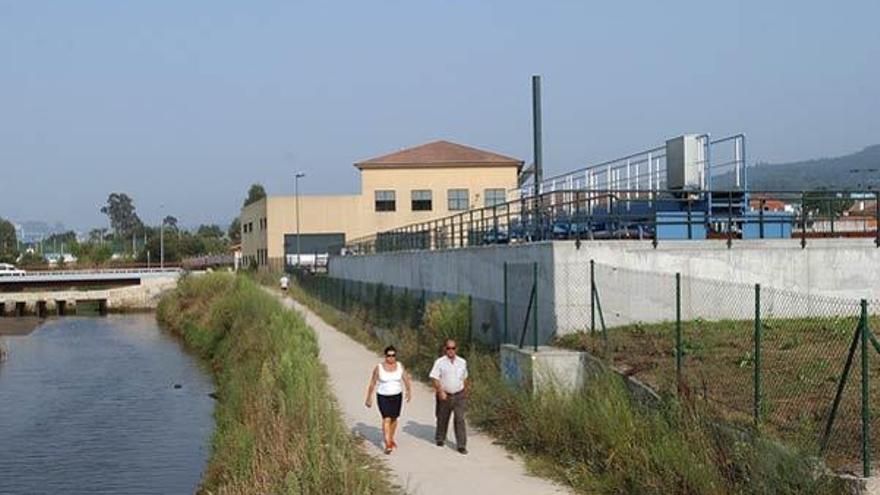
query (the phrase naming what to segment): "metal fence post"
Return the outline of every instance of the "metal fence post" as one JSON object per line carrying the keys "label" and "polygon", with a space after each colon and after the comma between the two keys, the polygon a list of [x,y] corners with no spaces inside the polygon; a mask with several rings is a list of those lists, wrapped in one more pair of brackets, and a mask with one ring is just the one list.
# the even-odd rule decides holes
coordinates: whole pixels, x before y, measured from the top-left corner
{"label": "metal fence post", "polygon": [[534,311],[532,316],[533,320],[533,339],[534,351],[538,352],[538,294],[538,262],[533,263],[534,305]]}
{"label": "metal fence post", "polygon": [[675,296],[676,324],[675,328],[676,364],[676,382],[677,392],[681,392],[683,383],[682,378],[683,350],[682,337],[681,310],[681,275],[677,272],[675,275]]}
{"label": "metal fence post", "polygon": [[755,284],[755,312],[754,335],[754,418],[756,431],[759,428],[761,419],[762,380],[762,364],[761,360],[762,338],[762,331],[761,308],[760,302],[761,300],[761,288],[760,284]]}
{"label": "metal fence post", "polygon": [[508,340],[509,324],[509,314],[508,283],[508,263],[504,261],[503,266],[503,319],[504,317],[503,326],[503,339],[502,344],[506,344]]}
{"label": "metal fence post", "polygon": [[473,298],[470,293],[468,296],[468,343],[469,351],[473,346]]}
{"label": "metal fence post", "polygon": [[875,246],[880,248],[880,192],[875,192]]}
{"label": "metal fence post", "polygon": [[806,217],[807,213],[806,206],[806,195],[804,191],[801,194],[801,234],[802,232],[801,241],[801,247],[803,250],[806,246]]}
{"label": "metal fence post", "polygon": [[869,340],[868,336],[869,332],[867,310],[867,300],[862,298],[861,303],[860,330],[861,334],[861,403],[862,425],[862,447],[863,475],[865,478],[870,477],[871,473],[870,430],[869,385],[869,375],[868,350]]}
{"label": "metal fence post", "polygon": [[595,261],[591,259],[590,262],[590,317],[591,315],[590,323],[590,327],[591,333],[595,333],[596,314],[595,307]]}
{"label": "metal fence post", "polygon": [[347,280],[342,278],[341,283],[341,310],[346,311],[348,307],[348,300],[346,297],[346,290]]}

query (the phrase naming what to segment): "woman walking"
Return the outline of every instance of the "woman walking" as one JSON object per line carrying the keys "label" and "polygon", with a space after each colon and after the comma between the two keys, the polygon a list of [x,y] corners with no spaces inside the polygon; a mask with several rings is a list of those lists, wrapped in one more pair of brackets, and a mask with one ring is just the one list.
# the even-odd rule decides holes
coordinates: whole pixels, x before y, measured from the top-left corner
{"label": "woman walking", "polygon": [[402,363],[397,362],[397,350],[392,346],[387,346],[384,351],[384,360],[374,367],[368,388],[365,404],[369,409],[372,405],[372,397],[375,390],[377,403],[382,419],[382,428],[385,446],[384,450],[385,454],[390,454],[397,446],[394,439],[401,408],[404,398],[408,403],[411,398],[411,382],[409,374],[405,371]]}

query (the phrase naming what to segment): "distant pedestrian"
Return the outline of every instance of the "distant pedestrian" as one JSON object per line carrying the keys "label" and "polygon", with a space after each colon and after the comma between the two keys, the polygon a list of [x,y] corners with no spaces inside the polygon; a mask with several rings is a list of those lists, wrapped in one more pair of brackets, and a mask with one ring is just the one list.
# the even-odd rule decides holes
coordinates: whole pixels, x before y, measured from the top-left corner
{"label": "distant pedestrian", "polygon": [[469,386],[467,364],[465,360],[457,355],[457,343],[449,338],[445,343],[444,350],[444,355],[436,360],[429,374],[436,394],[436,424],[435,439],[437,446],[445,446],[450,416],[454,414],[454,430],[458,453],[467,454],[467,442],[465,418],[466,402]]}
{"label": "distant pedestrian", "polygon": [[287,291],[289,287],[289,281],[290,281],[287,275],[285,273],[280,279],[280,287],[282,291]]}
{"label": "distant pedestrian", "polygon": [[371,408],[374,390],[377,394],[376,400],[382,419],[382,432],[385,446],[384,450],[385,454],[389,454],[398,447],[394,438],[403,401],[409,402],[411,398],[411,380],[402,363],[398,362],[396,349],[392,346],[387,346],[384,351],[384,360],[374,367],[368,388],[365,403],[366,407]]}

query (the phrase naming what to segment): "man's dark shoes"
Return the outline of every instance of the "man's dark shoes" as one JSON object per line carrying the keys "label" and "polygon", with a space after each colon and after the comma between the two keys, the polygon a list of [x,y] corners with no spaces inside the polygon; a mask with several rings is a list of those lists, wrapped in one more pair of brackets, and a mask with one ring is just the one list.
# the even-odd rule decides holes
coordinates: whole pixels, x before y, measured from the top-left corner
{"label": "man's dark shoes", "polygon": [[468,452],[466,448],[464,447],[460,447],[457,449],[460,454],[466,455]]}
{"label": "man's dark shoes", "polygon": [[436,441],[436,445],[441,447],[445,445],[445,442],[441,441]]}

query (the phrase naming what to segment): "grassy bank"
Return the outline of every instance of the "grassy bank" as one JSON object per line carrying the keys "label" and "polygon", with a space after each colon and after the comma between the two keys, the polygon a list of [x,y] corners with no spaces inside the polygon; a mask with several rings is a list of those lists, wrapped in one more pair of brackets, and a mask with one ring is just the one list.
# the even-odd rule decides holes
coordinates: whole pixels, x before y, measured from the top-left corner
{"label": "grassy bank", "polygon": [[329,389],[324,369],[319,361],[316,337],[297,314],[287,310],[250,279],[223,274],[182,278],[177,289],[163,297],[156,316],[164,327],[179,335],[191,349],[210,362],[215,375],[218,399],[215,411],[216,427],[212,441],[212,453],[200,489],[200,493],[246,494],[261,493],[316,494],[380,494],[393,492],[378,466],[359,449],[340,417]]}
{"label": "grassy bank", "polygon": [[[736,493],[836,493],[840,490],[829,480],[815,480],[813,463],[760,439],[750,439],[702,420],[700,412],[669,398],[659,410],[647,410],[632,402],[617,375],[609,373],[596,377],[580,394],[562,394],[547,390],[534,396],[507,386],[502,380],[497,353],[477,347],[461,352],[468,360],[474,384],[469,405],[469,420],[490,433],[512,450],[524,454],[531,469],[538,474],[559,480],[581,493],[684,493],[703,494]],[[399,319],[392,325],[386,320],[377,325],[371,319],[377,310],[349,300],[344,313],[295,285],[292,295],[312,308],[329,323],[376,350],[391,342],[398,348],[399,354],[418,378],[424,379],[443,339],[449,335],[463,342],[468,320],[466,300],[448,300],[429,303],[420,320],[410,325]]]}
{"label": "grassy bank", "polygon": [[[818,452],[819,446],[858,319],[854,317],[764,319],[761,354],[762,395],[761,406],[762,428],[764,432],[782,439],[788,444],[814,454]],[[754,405],[754,322],[733,320],[701,321],[682,322],[682,379],[689,394],[702,399],[718,414],[732,421],[751,423]],[[631,324],[609,329],[607,340],[599,333],[572,333],[557,340],[557,345],[605,357],[616,368],[660,390],[673,393],[676,387],[675,348],[675,324],[670,322],[647,324]],[[855,369],[841,401],[840,408],[825,460],[836,469],[859,471],[861,448],[860,398],[857,390],[861,372]],[[871,402],[880,403],[880,383],[875,379],[870,382]],[[880,376],[880,360],[876,360],[872,350],[869,363],[871,376]],[[880,417],[873,417],[872,429],[880,428]]]}

